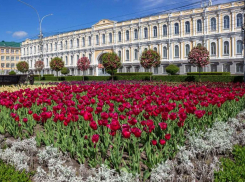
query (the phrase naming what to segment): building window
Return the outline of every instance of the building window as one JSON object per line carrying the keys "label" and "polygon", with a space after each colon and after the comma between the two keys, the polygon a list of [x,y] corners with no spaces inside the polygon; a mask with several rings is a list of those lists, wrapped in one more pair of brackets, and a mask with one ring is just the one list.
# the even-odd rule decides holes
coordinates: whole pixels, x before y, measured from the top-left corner
{"label": "building window", "polygon": [[224,29],[229,29],[229,16],[227,15],[225,16],[224,17]]}
{"label": "building window", "polygon": [[167,25],[163,25],[163,36],[167,36]]}
{"label": "building window", "polygon": [[119,30],[118,35],[118,41],[121,42],[121,32]]}
{"label": "building window", "polygon": [[126,33],[126,41],[129,41],[129,30],[127,30]]}
{"label": "building window", "polygon": [[70,40],[70,47],[72,50],[73,46],[73,40]]}
{"label": "building window", "polygon": [[199,20],[197,20],[197,32],[202,32],[202,22],[199,18]]}
{"label": "building window", "polygon": [[65,64],[68,65],[68,57],[66,55],[65,60]]}
{"label": "building window", "polygon": [[163,48],[163,58],[167,58],[167,47],[165,45]]}
{"label": "building window", "polygon": [[126,72],[129,73],[130,73],[130,67],[126,67]]}
{"label": "building window", "polygon": [[200,43],[198,43],[197,46],[198,47],[202,46],[202,44]]}
{"label": "building window", "polygon": [[16,54],[20,53],[19,52],[19,50],[16,50]]}
{"label": "building window", "polygon": [[10,66],[10,64],[8,63],[6,63],[6,68],[9,68]]}
{"label": "building window", "polygon": [[224,43],[224,55],[229,55],[229,43],[230,42],[226,41]]}
{"label": "building window", "polygon": [[79,39],[77,37],[77,48],[79,48]]}
{"label": "building window", "polygon": [[217,72],[217,65],[213,64],[211,64],[211,72]]}
{"label": "building window", "polygon": [[102,43],[105,44],[105,34],[103,34],[102,37]]}
{"label": "building window", "polygon": [[48,66],[48,59],[46,59],[46,66]]}
{"label": "building window", "polygon": [[238,63],[237,65],[236,63],[236,72],[239,73],[243,73],[243,64]]}
{"label": "building window", "polygon": [[119,73],[122,73],[122,68],[119,68]]}
{"label": "building window", "polygon": [[175,57],[178,58],[179,56],[179,46],[177,45],[175,45]]}
{"label": "building window", "polygon": [[188,34],[190,33],[190,22],[188,21],[186,22],[185,23],[185,33]]}
{"label": "building window", "polygon": [[223,64],[223,72],[230,72],[230,64]]}
{"label": "building window", "polygon": [[155,48],[153,50],[157,52],[157,47],[153,47]]}
{"label": "building window", "polygon": [[138,60],[138,50],[136,48],[134,51],[135,55],[134,59],[135,57],[135,60]]}
{"label": "building window", "polygon": [[175,35],[178,35],[179,33],[179,24],[177,23],[174,24],[175,30]]}
{"label": "building window", "polygon": [[145,48],[144,51],[147,51],[147,48]]}
{"label": "building window", "polygon": [[11,53],[12,54],[14,54],[14,50],[12,48]]}
{"label": "building window", "polygon": [[118,51],[118,56],[121,60],[121,51]]}
{"label": "building window", "polygon": [[89,46],[91,46],[91,36],[89,36]]}
{"label": "building window", "polygon": [[1,56],[1,61],[4,61],[4,56]]}
{"label": "building window", "polygon": [[67,41],[65,41],[65,49],[69,48],[67,46]]}
{"label": "building window", "polygon": [[138,38],[138,30],[136,28],[134,31],[134,39],[137,40]]}
{"label": "building window", "polygon": [[83,54],[83,57],[85,57],[85,54]]}
{"label": "building window", "polygon": [[154,26],[153,29],[153,35],[155,39],[157,36],[157,26]]}
{"label": "building window", "polygon": [[91,64],[92,61],[92,57],[90,53],[89,55],[89,61]]}
{"label": "building window", "polygon": [[[1,53],[4,53],[4,49],[1,49]],[[25,48],[24,51],[25,53]]]}
{"label": "building window", "polygon": [[9,60],[9,56],[6,56],[6,60],[8,61]]}
{"label": "building window", "polygon": [[77,62],[79,59],[79,55],[77,55]]}
{"label": "building window", "polygon": [[96,44],[99,45],[99,37],[100,36],[96,35]]}
{"label": "building window", "polygon": [[126,50],[126,60],[129,61],[129,50]]}
{"label": "building window", "polygon": [[242,25],[242,14],[240,13],[238,14],[237,15],[237,27],[241,27]]}
{"label": "building window", "polygon": [[140,68],[141,67],[136,66],[138,67],[135,67],[135,72],[138,73]]}
{"label": "building window", "polygon": [[11,60],[12,61],[14,61],[14,57],[12,55]]}
{"label": "building window", "polygon": [[185,65],[185,72],[187,73],[191,72],[191,66],[189,65]]}
{"label": "building window", "polygon": [[1,63],[1,67],[4,68],[5,67],[5,63]]}
{"label": "building window", "polygon": [[216,45],[213,41],[211,44],[211,54],[212,56],[216,55]]}
{"label": "building window", "polygon": [[148,30],[145,26],[144,31],[144,38],[147,39],[148,37]]}
{"label": "building window", "polygon": [[188,57],[190,50],[190,45],[188,44],[186,44],[185,49],[186,47],[185,51],[186,49],[185,53],[186,55],[184,56]]}
{"label": "building window", "polygon": [[243,41],[239,40],[237,42],[237,54],[242,54],[242,42]]}
{"label": "building window", "polygon": [[34,54],[36,54],[36,46],[34,46]]}
{"label": "building window", "polygon": [[53,51],[52,43],[51,42],[50,47],[51,51]]}
{"label": "building window", "polygon": [[63,44],[61,40],[60,44],[61,48],[60,47],[61,51],[63,48]]}
{"label": "building window", "polygon": [[158,67],[154,67],[154,74],[158,74]]}
{"label": "building window", "polygon": [[85,46],[85,37],[83,37],[82,39],[83,45],[84,48]]}
{"label": "building window", "polygon": [[[9,49],[6,49],[6,53],[9,54]],[[27,47],[27,49],[28,49],[28,48]]]}
{"label": "building window", "polygon": [[71,60],[70,65],[73,65],[73,56],[71,56]]}
{"label": "building window", "polygon": [[17,56],[16,59],[16,61],[19,61],[19,56]]}
{"label": "building window", "polygon": [[211,31],[216,31],[216,18],[212,17],[214,18],[211,18]]}
{"label": "building window", "polygon": [[109,33],[109,43],[112,43],[112,33]]}
{"label": "building window", "polygon": [[163,73],[166,73],[166,66],[163,66]]}

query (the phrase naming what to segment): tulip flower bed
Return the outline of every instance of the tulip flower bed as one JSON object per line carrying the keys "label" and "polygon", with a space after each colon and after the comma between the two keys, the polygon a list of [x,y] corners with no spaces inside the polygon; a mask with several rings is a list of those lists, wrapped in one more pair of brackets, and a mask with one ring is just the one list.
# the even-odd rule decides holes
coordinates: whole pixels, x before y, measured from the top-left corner
{"label": "tulip flower bed", "polygon": [[169,158],[173,158],[177,152],[177,145],[182,146],[185,142],[185,132],[194,128],[201,130],[211,127],[216,118],[224,120],[234,116],[245,107],[245,85],[238,83],[206,83],[205,85],[189,83],[184,83],[178,86],[169,84],[144,82],[104,82],[99,84],[93,82],[82,85],[70,85],[61,83],[57,85],[46,88],[24,89],[10,93],[5,91],[0,93],[0,133],[8,133],[16,138],[20,137],[24,138],[36,135],[37,146],[46,145],[52,145],[60,149],[64,152],[68,152],[75,159],[92,167],[96,167],[104,164],[119,171],[121,170],[130,172],[134,174],[141,174],[145,178],[149,178],[151,169],[161,162]]}

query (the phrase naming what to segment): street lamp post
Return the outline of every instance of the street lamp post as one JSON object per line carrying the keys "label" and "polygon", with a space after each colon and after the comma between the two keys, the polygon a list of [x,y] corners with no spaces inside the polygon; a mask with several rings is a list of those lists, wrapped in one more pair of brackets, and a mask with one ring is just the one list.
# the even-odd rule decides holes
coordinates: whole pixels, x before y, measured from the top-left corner
{"label": "street lamp post", "polygon": [[[54,14],[49,14],[44,16],[40,19],[39,13],[38,12],[34,7],[27,3],[20,0],[17,0],[20,2],[30,7],[35,10],[35,11],[37,14],[39,22],[39,26],[40,32],[39,36],[40,42],[39,40],[40,48],[40,60],[43,61],[44,61],[43,58],[43,39],[42,39],[43,37],[42,32],[42,28],[41,26],[43,19],[49,16],[53,15]],[[42,69],[41,75],[43,78],[43,71]]]}

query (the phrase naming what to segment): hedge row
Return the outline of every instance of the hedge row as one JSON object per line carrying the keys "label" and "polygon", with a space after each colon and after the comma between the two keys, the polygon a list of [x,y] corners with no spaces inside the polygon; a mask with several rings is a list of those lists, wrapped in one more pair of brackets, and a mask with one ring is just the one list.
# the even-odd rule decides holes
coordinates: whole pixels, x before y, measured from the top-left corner
{"label": "hedge row", "polygon": [[[162,76],[154,76],[142,75],[124,76],[118,75],[114,77],[114,80],[142,80],[142,81],[146,80],[150,80],[151,76],[151,80],[155,81],[172,82],[182,82],[199,81],[199,76],[197,75],[189,76],[191,75],[182,75]],[[208,81],[215,82],[243,82],[243,76],[238,76],[222,75],[216,76],[218,75],[201,75],[200,77],[200,81],[204,82]],[[104,81],[111,80],[111,76],[84,76],[85,80],[90,81]],[[68,76],[64,77],[59,77],[59,81],[79,81],[83,80],[83,76]],[[42,77],[41,80],[52,81],[57,81],[57,77],[49,76],[45,76],[47,77]],[[38,80],[38,77],[35,77],[35,80]]]}
{"label": "hedge row", "polygon": [[[45,74],[42,76],[54,76],[54,74]],[[39,75],[34,75],[34,77],[39,77]],[[41,77],[41,74],[40,75]]]}
{"label": "hedge row", "polygon": [[201,73],[197,72],[190,72],[186,74],[189,75],[200,75],[198,74],[203,75],[230,75],[230,72],[199,72]]}
{"label": "hedge row", "polygon": [[117,73],[114,75],[127,76],[140,75],[145,75],[143,76],[149,75],[149,76],[153,74],[152,72],[134,72],[132,73]]}

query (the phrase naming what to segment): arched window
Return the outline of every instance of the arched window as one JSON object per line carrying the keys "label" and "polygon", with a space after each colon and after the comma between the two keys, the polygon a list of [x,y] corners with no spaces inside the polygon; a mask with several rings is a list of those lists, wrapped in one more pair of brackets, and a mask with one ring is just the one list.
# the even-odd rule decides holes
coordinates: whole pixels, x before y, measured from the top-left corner
{"label": "arched window", "polygon": [[136,49],[134,50],[135,56],[135,60],[138,60],[138,50]]}
{"label": "arched window", "polygon": [[92,57],[90,53],[89,55],[89,61],[91,64],[92,61]]}
{"label": "arched window", "polygon": [[237,42],[237,54],[242,54],[242,42],[243,41],[239,40]]}
{"label": "arched window", "polygon": [[241,27],[242,25],[242,14],[240,13],[238,14],[237,15],[237,27]]}
{"label": "arched window", "polygon": [[136,29],[134,29],[134,39],[137,40],[138,38],[138,30]]}
{"label": "arched window", "polygon": [[83,57],[85,57],[85,54],[83,54]]}
{"label": "arched window", "polygon": [[[48,44],[46,44],[46,52],[48,52],[49,51],[48,46]],[[31,47],[30,49],[30,54],[31,52]]]}
{"label": "arched window", "polygon": [[229,55],[229,43],[230,42],[226,41],[224,43],[224,55]]}
{"label": "arched window", "polygon": [[103,34],[102,37],[102,43],[105,44],[105,34]]}
{"label": "arched window", "polygon": [[96,43],[98,46],[99,42],[99,35],[96,35]]}
{"label": "arched window", "polygon": [[214,18],[211,18],[211,31],[215,31],[216,29],[216,18],[212,17]]}
{"label": "arched window", "polygon": [[127,30],[126,33],[126,40],[129,41],[129,30]]}
{"label": "arched window", "polygon": [[190,23],[191,22],[187,21],[185,23],[185,33],[190,33]]}
{"label": "arched window", "polygon": [[61,48],[60,48],[62,51],[63,47],[63,42],[61,40],[60,44]]}
{"label": "arched window", "polygon": [[68,65],[68,57],[66,55],[65,60],[65,64]]}
{"label": "arched window", "polygon": [[118,35],[118,41],[121,42],[121,32],[119,30]]}
{"label": "arched window", "polygon": [[201,32],[202,30],[202,22],[199,18],[199,20],[197,20],[197,32]]}
{"label": "arched window", "polygon": [[118,51],[118,58],[119,56],[121,60],[121,51]]}
{"label": "arched window", "polygon": [[82,38],[83,46],[84,48],[85,45],[85,37]]}
{"label": "arched window", "polygon": [[239,73],[243,73],[243,64],[239,63],[237,64],[236,65],[236,72]]}
{"label": "arched window", "polygon": [[163,58],[167,58],[167,47],[165,45],[163,48]]}
{"label": "arched window", "polygon": [[56,41],[55,46],[55,51],[57,51],[57,46],[58,46]]}
{"label": "arched window", "polygon": [[34,46],[34,55],[36,52],[36,46]]}
{"label": "arched window", "polygon": [[79,40],[78,37],[76,43],[77,41],[77,48],[79,48]]}
{"label": "arched window", "polygon": [[174,24],[175,30],[175,35],[178,35],[179,33],[179,24],[177,23]]}
{"label": "arched window", "polygon": [[52,47],[53,44],[51,42],[50,47],[51,51],[53,51],[53,45]]}
{"label": "arched window", "polygon": [[148,30],[145,26],[144,31],[144,38],[147,39],[148,37]]}
{"label": "arched window", "polygon": [[73,56],[71,56],[71,63],[69,64],[73,65]]}
{"label": "arched window", "polygon": [[67,49],[67,41],[65,41],[65,49]]}
{"label": "arched window", "polygon": [[211,55],[216,55],[216,45],[213,41],[211,44]]}
{"label": "arched window", "polygon": [[77,62],[79,59],[79,55],[77,55]]}
{"label": "arched window", "polygon": [[190,51],[190,45],[188,44],[186,44],[185,51],[186,57],[187,57]]}
{"label": "arched window", "polygon": [[154,26],[153,29],[153,36],[156,37],[157,37],[157,26]]}
{"label": "arched window", "polygon": [[129,58],[129,50],[126,50],[126,59],[128,62]]}
{"label": "arched window", "polygon": [[229,16],[227,15],[225,16],[224,17],[224,29],[229,29]]}
{"label": "arched window", "polygon": [[89,36],[89,46],[91,46],[91,36]]}
{"label": "arched window", "polygon": [[167,25],[163,25],[163,36],[167,36]]}
{"label": "arched window", "polygon": [[179,46],[177,45],[175,45],[175,56],[176,58],[179,57]]}
{"label": "arched window", "polygon": [[109,42],[112,43],[112,33],[109,33]]}
{"label": "arched window", "polygon": [[70,40],[70,47],[72,50],[73,46],[73,40]]}
{"label": "arched window", "polygon": [[157,52],[157,47],[153,47],[155,48],[153,50]]}
{"label": "arched window", "polygon": [[48,57],[46,60],[46,66],[48,66]]}

